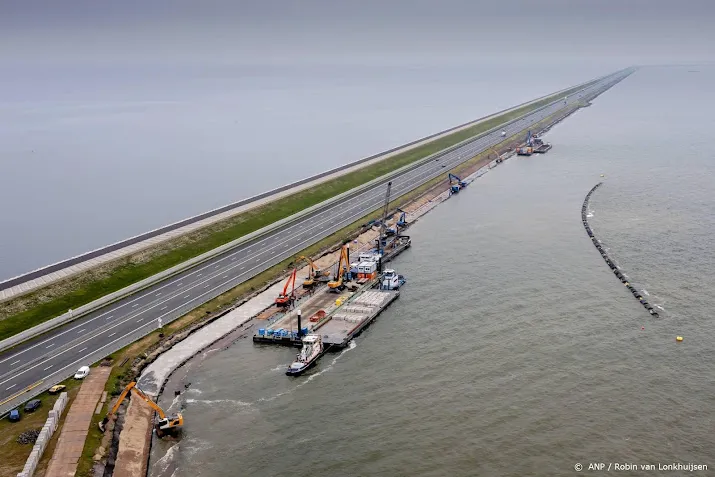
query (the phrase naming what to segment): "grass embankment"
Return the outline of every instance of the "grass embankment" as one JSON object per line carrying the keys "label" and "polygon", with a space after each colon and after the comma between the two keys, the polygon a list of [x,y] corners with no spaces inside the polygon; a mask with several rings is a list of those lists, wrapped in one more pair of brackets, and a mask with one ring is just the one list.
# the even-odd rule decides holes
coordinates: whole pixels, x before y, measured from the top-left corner
{"label": "grass embankment", "polygon": [[304,190],[157,246],[111,263],[55,283],[32,293],[5,302],[0,313],[0,341],[61,314],[165,270],[333,197],[483,132],[577,90],[573,88],[568,91],[553,95],[538,102],[501,115],[385,160],[323,183],[311,189]]}

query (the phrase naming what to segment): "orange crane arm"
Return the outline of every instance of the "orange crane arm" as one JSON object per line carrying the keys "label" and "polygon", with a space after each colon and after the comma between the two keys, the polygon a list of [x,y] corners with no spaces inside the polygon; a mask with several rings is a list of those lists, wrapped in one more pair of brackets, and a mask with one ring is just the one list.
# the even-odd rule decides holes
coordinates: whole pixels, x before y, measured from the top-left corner
{"label": "orange crane arm", "polygon": [[151,399],[139,389],[136,386],[137,382],[130,382],[124,389],[117,400],[115,404],[99,425],[100,430],[104,432],[106,424],[111,416],[115,415],[120,406],[126,397],[131,392],[133,392],[146,402],[150,407],[156,411],[161,419],[166,419],[164,411]]}

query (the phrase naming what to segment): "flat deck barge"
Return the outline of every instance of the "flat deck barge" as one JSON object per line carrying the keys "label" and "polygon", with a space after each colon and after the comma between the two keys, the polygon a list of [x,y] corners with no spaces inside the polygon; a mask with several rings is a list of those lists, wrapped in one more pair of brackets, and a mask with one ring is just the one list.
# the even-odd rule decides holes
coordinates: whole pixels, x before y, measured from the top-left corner
{"label": "flat deck barge", "polygon": [[387,290],[369,289],[338,309],[327,322],[318,329],[327,350],[345,348],[351,340],[373,322],[378,315],[400,296],[399,290]]}

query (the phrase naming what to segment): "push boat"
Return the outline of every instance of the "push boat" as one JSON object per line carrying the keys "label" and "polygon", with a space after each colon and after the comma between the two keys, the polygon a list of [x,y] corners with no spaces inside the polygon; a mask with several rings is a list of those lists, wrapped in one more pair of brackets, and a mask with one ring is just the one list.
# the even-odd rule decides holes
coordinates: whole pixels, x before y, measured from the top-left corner
{"label": "push boat", "polygon": [[302,347],[294,362],[290,364],[286,372],[286,375],[291,376],[298,376],[313,366],[322,355],[324,351],[321,335],[311,334],[302,338]]}

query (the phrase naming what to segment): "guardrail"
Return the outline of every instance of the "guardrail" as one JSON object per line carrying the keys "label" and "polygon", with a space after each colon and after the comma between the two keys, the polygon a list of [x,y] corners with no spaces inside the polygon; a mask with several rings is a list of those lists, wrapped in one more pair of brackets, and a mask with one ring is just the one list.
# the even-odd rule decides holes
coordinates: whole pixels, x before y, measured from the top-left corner
{"label": "guardrail", "polygon": [[[150,321],[132,332],[104,345],[88,355],[73,362],[37,383],[29,387],[0,404],[0,417],[6,415],[10,410],[29,399],[46,391],[55,384],[71,377],[81,365],[90,365],[142,338],[157,328],[156,322]],[[217,289],[206,297],[206,301],[211,299],[240,284],[243,280],[235,279],[224,284],[221,288]],[[165,319],[164,324],[169,324],[190,311],[197,306],[191,302],[177,308],[173,318]],[[293,250],[286,253],[278,254],[265,262],[268,268],[284,260],[294,254]],[[588,98],[593,98],[622,78],[613,74],[618,79],[607,83],[590,94]],[[469,139],[465,143],[475,140],[484,135],[499,130],[503,125],[492,130]],[[386,182],[392,179],[379,178],[374,181],[382,180]],[[521,117],[509,122],[510,124],[521,119]],[[524,115],[533,114],[537,109]],[[444,154],[446,150],[435,154]],[[560,100],[558,100],[544,107],[549,106]],[[438,170],[438,174],[444,173]]]}
{"label": "guardrail", "polygon": [[[23,342],[52,330],[78,318],[126,297],[141,291],[157,283],[203,263],[221,254],[264,236],[284,228],[306,216],[331,207],[335,204],[347,200],[375,187],[383,185],[397,177],[439,157],[517,122],[526,117],[548,108],[563,100],[558,99],[495,127],[398,169],[384,176],[379,177],[360,186],[338,195],[304,210],[207,252],[201,255],[103,297],[4,340],[0,342],[0,352],[7,350]],[[586,83],[586,88],[603,80],[603,78]]]}
{"label": "guardrail", "polygon": [[478,119],[467,122],[387,150],[358,160],[279,187],[259,194],[209,211],[120,241],[85,253],[32,271],[0,282],[0,291],[51,273],[123,248],[177,229],[196,222],[263,199],[364,163],[415,145],[420,143],[457,130],[507,113],[540,101],[556,94],[581,86],[586,86],[600,80],[598,79],[576,85],[483,117]]}

